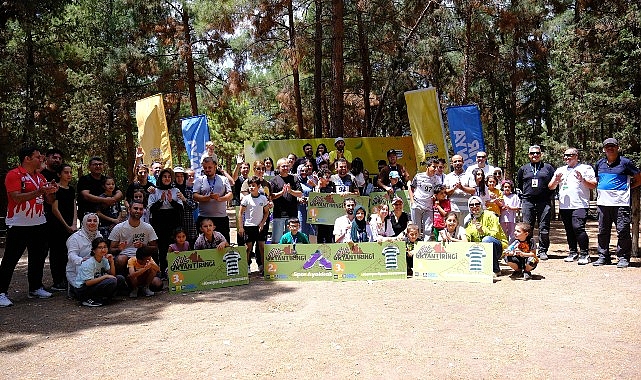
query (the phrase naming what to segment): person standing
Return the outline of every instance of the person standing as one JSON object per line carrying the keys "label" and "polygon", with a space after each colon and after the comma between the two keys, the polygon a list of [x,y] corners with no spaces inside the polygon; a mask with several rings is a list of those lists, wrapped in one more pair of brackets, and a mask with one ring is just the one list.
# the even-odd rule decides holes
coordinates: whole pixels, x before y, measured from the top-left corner
{"label": "person standing", "polygon": [[270,181],[271,191],[271,199],[274,205],[273,212],[273,221],[272,242],[278,242],[284,233],[285,227],[290,218],[297,218],[298,212],[298,198],[303,196],[302,189],[300,183],[294,176],[289,173],[290,167],[287,158],[281,158],[275,163],[279,173]]}
{"label": "person standing", "polygon": [[352,153],[348,150],[345,149],[345,142],[343,137],[337,137],[334,144],[336,149],[329,152],[329,163],[331,168],[333,169],[335,163],[338,159],[343,158],[350,164],[352,160]]}
{"label": "person standing", "polygon": [[564,153],[564,161],[568,164],[558,168],[555,172],[553,179],[548,186],[551,191],[558,188],[559,196],[559,212],[565,228],[569,251],[568,255],[564,261],[572,262],[578,258],[578,265],[584,265],[590,263],[589,252],[589,238],[585,229],[589,206],[590,190],[595,188],[597,184],[594,171],[591,166],[579,163],[579,151],[575,148],[567,148]]}
{"label": "person standing", "polygon": [[5,250],[0,266],[0,307],[7,307],[14,303],[6,296],[16,266],[25,249],[28,249],[28,266],[29,298],[49,298],[52,294],[44,290],[42,281],[45,260],[47,253],[47,243],[44,238],[46,226],[46,219],[43,206],[43,202],[54,203],[54,194],[58,189],[56,182],[49,182],[39,173],[43,158],[38,148],[32,146],[20,149],[18,157],[21,163],[18,167],[8,172],[5,179],[8,202],[6,221],[8,227]]}
{"label": "person standing", "polygon": [[476,164],[470,165],[466,170],[466,174],[470,177],[473,170],[479,168],[483,170],[485,177],[489,175],[494,173],[494,167],[487,163],[487,153],[482,151],[478,151],[476,155]]}
{"label": "person standing", "polygon": [[444,183],[447,188],[446,192],[451,202],[457,206],[459,213],[459,219],[462,220],[468,213],[468,200],[471,195],[475,194],[475,184],[473,178],[470,182],[470,177],[466,175],[463,166],[464,161],[462,155],[453,155],[451,160],[453,171],[446,175]]}
{"label": "person standing", "polygon": [[402,165],[397,162],[398,157],[395,149],[390,149],[387,152],[388,165],[380,170],[376,185],[380,188],[392,195],[394,191],[391,185],[390,176],[391,171],[396,171],[399,175],[403,187],[409,182],[410,177],[408,172]]}
{"label": "person standing", "polygon": [[103,207],[109,207],[119,202],[123,199],[123,193],[116,187],[113,192],[114,197],[101,197],[100,195],[104,192],[103,185],[106,178],[102,173],[104,168],[103,160],[99,157],[92,157],[89,161],[89,169],[90,173],[79,178],[77,185],[77,197],[78,215],[83,215],[88,212],[94,212]]}
{"label": "person standing", "polygon": [[631,217],[630,200],[630,189],[641,185],[641,172],[633,162],[620,154],[618,141],[613,138],[607,138],[603,143],[604,158],[600,159],[595,166],[595,172],[597,179],[598,234],[598,260],[593,263],[594,266],[611,265],[611,258],[609,250],[612,223],[615,223],[618,237],[617,248],[618,268],[628,268],[632,246],[630,230]]}
{"label": "person standing", "polygon": [[537,219],[539,224],[538,255],[541,260],[548,260],[547,252],[549,248],[549,230],[551,214],[551,203],[554,193],[548,186],[554,175],[555,169],[552,165],[541,162],[543,154],[539,145],[531,145],[528,150],[530,162],[519,169],[517,173],[517,186],[521,191],[523,221],[531,226],[532,230],[529,235],[533,236],[533,230]]}
{"label": "person standing", "polygon": [[224,236],[227,241],[230,241],[230,227],[229,218],[227,215],[227,201],[231,200],[233,196],[230,182],[226,176],[216,174],[216,170],[218,165],[218,161],[216,157],[207,157],[202,160],[203,175],[195,179],[193,191],[194,191],[193,197],[198,203],[199,214],[197,224],[200,225],[200,221],[204,218],[208,218],[212,220],[218,231]]}

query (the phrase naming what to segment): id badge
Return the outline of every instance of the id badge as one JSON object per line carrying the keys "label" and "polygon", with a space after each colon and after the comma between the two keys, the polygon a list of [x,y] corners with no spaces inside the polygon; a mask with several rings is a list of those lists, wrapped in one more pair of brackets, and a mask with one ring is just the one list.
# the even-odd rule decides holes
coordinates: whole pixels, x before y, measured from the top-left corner
{"label": "id badge", "polygon": [[533,178],[531,183],[531,187],[533,188],[537,188],[538,186],[538,180],[537,178]]}

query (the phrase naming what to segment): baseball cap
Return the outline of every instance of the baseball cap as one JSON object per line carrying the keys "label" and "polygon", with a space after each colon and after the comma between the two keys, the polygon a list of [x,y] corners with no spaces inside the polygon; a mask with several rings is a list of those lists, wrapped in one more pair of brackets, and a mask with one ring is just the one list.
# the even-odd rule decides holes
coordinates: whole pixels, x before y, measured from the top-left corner
{"label": "baseball cap", "polygon": [[618,141],[616,139],[612,138],[607,138],[603,143],[603,147],[610,145],[619,146]]}
{"label": "baseball cap", "polygon": [[174,166],[173,172],[176,173],[185,173],[185,169],[184,168],[180,166],[176,166],[175,168]]}
{"label": "baseball cap", "polygon": [[335,138],[335,140],[334,144],[335,144],[340,141],[341,141],[345,142],[344,141],[343,137],[339,137]]}
{"label": "baseball cap", "polygon": [[393,154],[393,155],[397,155],[397,154],[396,150],[392,149],[388,150],[386,154],[388,157]]}
{"label": "baseball cap", "polygon": [[389,174],[389,178],[399,178],[400,180],[400,176],[398,172],[396,171],[391,171]]}
{"label": "baseball cap", "polygon": [[401,198],[397,196],[395,197],[394,197],[391,203],[394,204],[399,203],[397,202],[403,203],[403,202],[402,198]]}

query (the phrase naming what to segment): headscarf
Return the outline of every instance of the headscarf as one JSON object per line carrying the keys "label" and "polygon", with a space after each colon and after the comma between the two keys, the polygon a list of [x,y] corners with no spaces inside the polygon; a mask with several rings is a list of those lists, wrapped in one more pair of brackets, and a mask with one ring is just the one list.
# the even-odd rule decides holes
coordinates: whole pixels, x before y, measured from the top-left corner
{"label": "headscarf", "polygon": [[95,213],[89,213],[85,214],[82,220],[81,226],[81,230],[78,232],[84,236],[91,242],[97,237],[102,237],[102,236],[98,230],[98,226],[97,225],[96,231],[90,231],[87,227],[87,221],[89,217],[95,217],[99,222],[99,216]]}
{"label": "headscarf", "polygon": [[[480,196],[475,195],[471,196],[468,200],[468,208],[470,211],[469,218],[471,219],[473,216],[478,217],[482,214],[485,208],[485,206],[483,201]],[[473,201],[479,202],[481,204],[480,206],[478,215],[472,215],[472,213],[470,205]]]}
{"label": "headscarf", "polygon": [[[367,236],[366,225],[367,227],[366,215],[367,215],[366,211],[362,205],[357,205],[354,210],[354,217],[351,228],[350,234],[352,242],[369,242],[369,237]],[[360,222],[357,218],[356,215],[359,210],[363,210],[365,217]]]}
{"label": "headscarf", "polygon": [[[160,171],[156,185],[156,188],[160,190],[167,190],[171,189],[174,185],[173,181],[174,177],[173,170],[169,169],[170,168],[165,168]],[[170,173],[172,180],[169,185],[166,185],[162,183],[162,175],[166,172]]]}

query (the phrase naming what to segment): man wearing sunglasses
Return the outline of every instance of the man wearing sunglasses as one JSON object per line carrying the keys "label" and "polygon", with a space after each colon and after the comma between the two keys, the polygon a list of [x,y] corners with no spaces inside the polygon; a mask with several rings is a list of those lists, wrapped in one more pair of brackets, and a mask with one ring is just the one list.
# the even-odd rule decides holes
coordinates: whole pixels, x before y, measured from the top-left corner
{"label": "man wearing sunglasses", "polygon": [[555,169],[552,165],[542,162],[542,154],[541,147],[537,145],[533,145],[528,148],[529,163],[523,166],[518,170],[516,185],[521,191],[522,209],[523,222],[528,223],[531,227],[530,235],[533,236],[533,230],[537,220],[539,224],[538,255],[541,260],[548,260],[547,252],[549,248],[549,230],[551,214],[551,203],[554,193],[548,186],[552,180],[554,175]]}
{"label": "man wearing sunglasses", "polygon": [[564,225],[570,254],[563,261],[572,262],[578,258],[578,265],[585,265],[590,262],[588,249],[589,245],[589,239],[585,229],[589,206],[590,190],[595,188],[597,184],[593,168],[589,165],[579,163],[579,151],[575,148],[567,148],[563,155],[566,165],[558,168],[555,172],[553,179],[548,186],[550,190],[559,189],[559,212]]}
{"label": "man wearing sunglasses", "polygon": [[470,165],[466,170],[465,174],[469,177],[473,178],[472,173],[474,169],[479,168],[483,170],[486,177],[494,172],[495,168],[487,163],[487,157],[488,159],[487,153],[483,151],[479,151],[476,155],[476,164]]}

